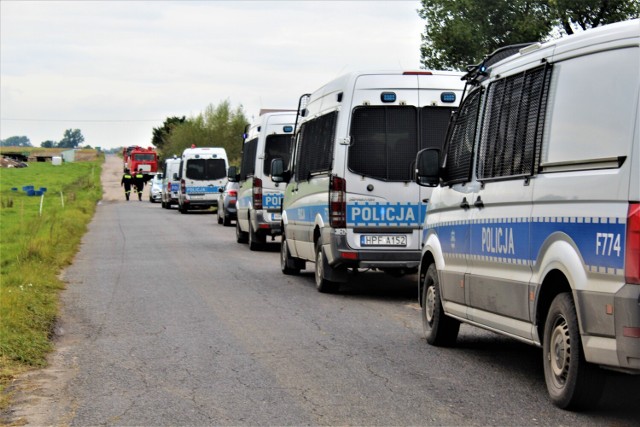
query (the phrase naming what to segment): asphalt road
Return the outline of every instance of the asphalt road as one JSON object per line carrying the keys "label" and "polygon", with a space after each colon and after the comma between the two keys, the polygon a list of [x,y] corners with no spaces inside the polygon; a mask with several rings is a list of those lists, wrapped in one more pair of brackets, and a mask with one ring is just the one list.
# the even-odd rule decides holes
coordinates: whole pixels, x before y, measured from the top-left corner
{"label": "asphalt road", "polygon": [[265,252],[251,252],[246,245],[237,244],[233,227],[221,227],[212,213],[179,214],[175,209],[168,211],[146,201],[105,200],[100,204],[74,264],[66,270],[56,351],[50,368],[32,373],[21,382],[13,417],[31,425],[472,425],[501,425],[628,426],[640,424],[640,378],[612,374],[603,401],[592,412],[574,413],[555,409],[547,398],[541,363],[541,350],[471,327],[462,326],[457,349],[444,349],[428,346],[422,337],[415,276],[397,279],[378,273],[359,273],[338,295],[319,294],[314,287],[311,263],[301,276],[285,276],[280,273],[277,242]]}

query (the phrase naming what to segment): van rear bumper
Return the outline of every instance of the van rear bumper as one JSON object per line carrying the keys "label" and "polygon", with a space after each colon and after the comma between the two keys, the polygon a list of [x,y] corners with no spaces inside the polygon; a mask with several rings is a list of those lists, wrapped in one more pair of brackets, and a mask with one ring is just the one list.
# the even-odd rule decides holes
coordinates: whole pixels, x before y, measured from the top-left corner
{"label": "van rear bumper", "polygon": [[252,228],[258,232],[264,235],[278,236],[282,234],[282,226],[281,221],[268,221],[265,217],[264,210],[256,210],[252,211],[255,213],[252,217],[250,214]]}
{"label": "van rear bumper", "polygon": [[604,367],[629,373],[640,374],[640,285],[626,284],[615,294],[613,308],[615,336],[598,334],[591,330],[586,331],[582,338],[586,360]]}
{"label": "van rear bumper", "polygon": [[345,266],[351,268],[373,268],[390,269],[400,268],[413,269],[419,267],[421,254],[420,250],[395,250],[391,251],[373,250],[355,250],[348,245],[346,235],[337,234],[334,229],[330,229],[328,239],[323,237],[323,242],[329,242],[324,247],[328,262],[332,267]]}

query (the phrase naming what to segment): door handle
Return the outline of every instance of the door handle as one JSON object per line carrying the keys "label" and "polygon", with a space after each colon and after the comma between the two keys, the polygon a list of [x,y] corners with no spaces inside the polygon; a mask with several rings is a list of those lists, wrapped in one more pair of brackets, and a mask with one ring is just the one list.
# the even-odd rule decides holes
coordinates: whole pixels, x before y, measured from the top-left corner
{"label": "door handle", "polygon": [[463,199],[460,205],[461,208],[465,209],[465,210],[470,208],[470,206],[466,198],[467,197],[463,197]]}
{"label": "door handle", "polygon": [[484,204],[480,196],[479,195],[474,203],[474,206],[480,209],[483,208],[484,208]]}

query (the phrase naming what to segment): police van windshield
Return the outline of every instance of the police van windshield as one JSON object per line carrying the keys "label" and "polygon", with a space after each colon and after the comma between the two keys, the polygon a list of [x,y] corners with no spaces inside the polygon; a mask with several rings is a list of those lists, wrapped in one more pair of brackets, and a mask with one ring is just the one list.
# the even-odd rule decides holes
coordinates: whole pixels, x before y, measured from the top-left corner
{"label": "police van windshield", "polygon": [[386,181],[413,181],[415,157],[418,151],[425,148],[442,148],[445,140],[449,119],[453,109],[445,107],[425,107],[418,109],[412,106],[372,106],[368,107],[358,107],[353,111],[351,128],[348,167],[354,173]]}
{"label": "police van windshield", "polygon": [[263,169],[265,175],[270,175],[270,169],[272,160],[276,158],[281,158],[286,166],[289,162],[292,135],[282,134],[279,135],[270,135],[266,137],[265,152],[265,156]]}
{"label": "police van windshield", "polygon": [[226,165],[224,159],[191,159],[187,160],[186,175],[187,179],[200,180],[214,180],[224,178],[226,175]]}

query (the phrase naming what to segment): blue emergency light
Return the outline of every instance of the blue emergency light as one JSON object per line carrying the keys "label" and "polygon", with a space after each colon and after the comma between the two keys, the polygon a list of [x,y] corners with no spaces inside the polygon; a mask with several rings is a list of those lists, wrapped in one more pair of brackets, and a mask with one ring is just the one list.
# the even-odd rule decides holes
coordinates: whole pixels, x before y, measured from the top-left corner
{"label": "blue emergency light", "polygon": [[283,132],[288,133],[292,132],[293,131],[293,127],[291,126],[284,126],[283,128]]}
{"label": "blue emergency light", "polygon": [[440,98],[441,98],[441,102],[446,103],[452,103],[456,101],[456,96],[454,92],[442,92]]}
{"label": "blue emergency light", "polygon": [[393,92],[385,92],[381,93],[381,101],[384,103],[391,103],[396,101],[396,94]]}

